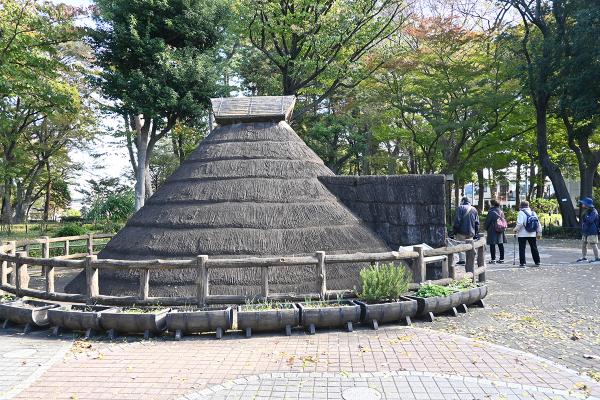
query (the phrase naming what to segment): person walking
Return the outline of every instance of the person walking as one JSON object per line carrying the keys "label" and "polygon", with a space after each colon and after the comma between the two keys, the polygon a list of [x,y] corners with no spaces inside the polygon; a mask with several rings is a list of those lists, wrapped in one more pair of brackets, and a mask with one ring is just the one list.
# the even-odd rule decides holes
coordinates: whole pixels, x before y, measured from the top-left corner
{"label": "person walking", "polygon": [[496,246],[498,246],[499,254],[499,258],[497,262],[500,264],[504,263],[504,243],[507,243],[505,231],[507,228],[507,223],[503,213],[497,200],[493,199],[489,202],[491,206],[489,210],[485,221],[484,222],[484,226],[487,232],[486,243],[489,245],[491,258],[490,264],[496,264]]}
{"label": "person walking", "polygon": [[[471,205],[467,197],[463,197],[461,200],[460,205],[457,209],[453,228],[454,230],[456,240],[464,241],[465,240],[474,238],[478,234],[480,221],[479,220],[479,216],[476,208]],[[456,264],[465,264],[465,253],[459,253],[459,262]]]}
{"label": "person walking", "polygon": [[540,257],[537,245],[537,239],[541,238],[542,227],[536,214],[533,210],[530,209],[528,201],[522,201],[520,204],[520,210],[517,217],[517,223],[515,228],[515,232],[518,240],[519,248],[519,257],[520,267],[525,267],[526,263],[525,252],[527,242],[530,247],[535,266],[540,266]]}
{"label": "person walking", "polygon": [[590,244],[594,254],[595,259],[589,262],[600,262],[598,247],[598,234],[600,222],[598,211],[594,208],[593,199],[585,197],[579,201],[579,205],[582,209],[581,220],[582,242],[582,257],[576,261],[579,262],[583,262],[587,261],[586,254],[587,256],[587,245]]}

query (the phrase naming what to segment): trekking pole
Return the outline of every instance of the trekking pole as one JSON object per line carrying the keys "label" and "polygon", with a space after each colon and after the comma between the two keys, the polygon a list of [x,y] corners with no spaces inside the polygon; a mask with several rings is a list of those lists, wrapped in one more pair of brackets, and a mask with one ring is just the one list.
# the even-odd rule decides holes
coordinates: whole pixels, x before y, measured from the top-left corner
{"label": "trekking pole", "polygon": [[514,237],[513,248],[513,266],[517,265],[516,264],[516,249],[517,237],[515,233]]}

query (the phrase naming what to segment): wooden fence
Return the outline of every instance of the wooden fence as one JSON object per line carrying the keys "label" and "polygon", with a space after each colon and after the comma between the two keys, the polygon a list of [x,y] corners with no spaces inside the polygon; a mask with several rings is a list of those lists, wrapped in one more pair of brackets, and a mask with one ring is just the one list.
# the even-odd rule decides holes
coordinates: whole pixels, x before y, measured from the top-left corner
{"label": "wooden fence", "polygon": [[[356,295],[350,290],[335,291],[327,289],[327,265],[339,263],[368,263],[404,261],[411,267],[413,278],[410,289],[415,290],[426,281],[427,264],[442,262],[442,279],[429,282],[447,286],[453,279],[471,278],[475,282],[485,282],[485,239],[469,240],[457,246],[425,250],[422,246],[414,246],[412,251],[397,252],[338,254],[328,254],[318,250],[314,255],[295,257],[250,257],[230,259],[224,258],[211,258],[202,254],[193,259],[165,260],[122,260],[98,259],[94,252],[94,240],[112,235],[91,235],[56,238],[45,238],[22,242],[12,242],[0,245],[1,279],[0,289],[20,296],[25,295],[48,300],[115,305],[171,305],[242,304],[248,299],[299,300],[320,298],[351,297]],[[210,295],[210,270],[224,268],[261,268],[261,293],[254,296],[226,295]],[[198,268],[197,297],[149,297],[150,275],[154,270]],[[319,292],[299,294],[271,293],[269,287],[269,275],[279,266],[314,266]],[[100,294],[100,285],[98,272],[103,269],[110,270],[139,270],[139,296],[109,296]],[[86,270],[86,293],[76,294],[55,292],[55,268]],[[29,266],[41,266],[45,284],[44,290],[29,288],[30,276],[28,270]],[[457,273],[452,254],[466,252],[465,274]],[[87,240],[87,253],[69,253],[69,243],[78,240]],[[49,258],[50,244],[64,242],[65,256]],[[27,247],[37,244],[42,244],[42,258],[28,256]]]}

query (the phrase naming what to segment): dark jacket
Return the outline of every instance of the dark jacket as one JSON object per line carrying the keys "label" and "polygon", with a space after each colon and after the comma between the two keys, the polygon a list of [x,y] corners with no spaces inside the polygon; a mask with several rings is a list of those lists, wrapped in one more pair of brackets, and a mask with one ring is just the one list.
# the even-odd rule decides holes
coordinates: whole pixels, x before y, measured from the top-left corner
{"label": "dark jacket", "polygon": [[[479,218],[477,210],[469,204],[465,204],[459,206],[457,210],[456,215],[454,226],[455,227],[454,231],[456,233],[468,236],[475,236],[479,231]],[[468,213],[467,217],[465,215]]]}
{"label": "dark jacket", "polygon": [[581,225],[582,235],[588,236],[591,235],[597,235],[598,233],[599,217],[598,212],[594,207],[587,209],[584,213],[581,218]]}
{"label": "dark jacket", "polygon": [[491,245],[498,244],[507,243],[505,232],[496,232],[496,222],[501,214],[503,217],[503,213],[498,207],[494,207],[489,209],[484,225],[487,232],[487,244]]}

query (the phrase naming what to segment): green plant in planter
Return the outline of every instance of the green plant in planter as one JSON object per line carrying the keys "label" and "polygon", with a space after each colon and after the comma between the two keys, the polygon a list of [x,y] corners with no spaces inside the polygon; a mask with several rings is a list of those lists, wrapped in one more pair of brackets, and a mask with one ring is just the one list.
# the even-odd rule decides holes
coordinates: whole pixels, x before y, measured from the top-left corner
{"label": "green plant in planter", "polygon": [[252,300],[247,300],[243,307],[243,311],[264,311],[269,310],[288,309],[292,308],[293,304],[289,302],[278,302],[269,300],[265,300],[257,302],[253,302]]}
{"label": "green plant in planter", "polygon": [[392,263],[388,263],[366,268],[360,271],[360,275],[362,286],[362,291],[359,298],[369,301],[375,301],[394,300],[399,299],[401,295],[407,291],[412,277],[410,272],[404,266],[397,266]]}
{"label": "green plant in planter", "polygon": [[0,303],[3,302],[7,302],[14,301],[16,298],[16,296],[12,294],[8,293],[0,296]]}
{"label": "green plant in planter", "polygon": [[458,290],[452,288],[439,285],[435,284],[428,284],[421,286],[414,296],[426,298],[431,297],[443,297],[448,296],[456,292]]}
{"label": "green plant in planter", "polygon": [[464,290],[471,289],[477,287],[477,286],[473,281],[473,280],[467,277],[460,280],[456,280],[450,283],[449,288],[454,288],[460,290]]}
{"label": "green plant in planter", "polygon": [[165,308],[163,307],[157,306],[153,306],[145,308],[140,308],[133,306],[134,307],[127,308],[122,310],[122,313],[131,314],[147,314],[158,313],[165,310]]}

